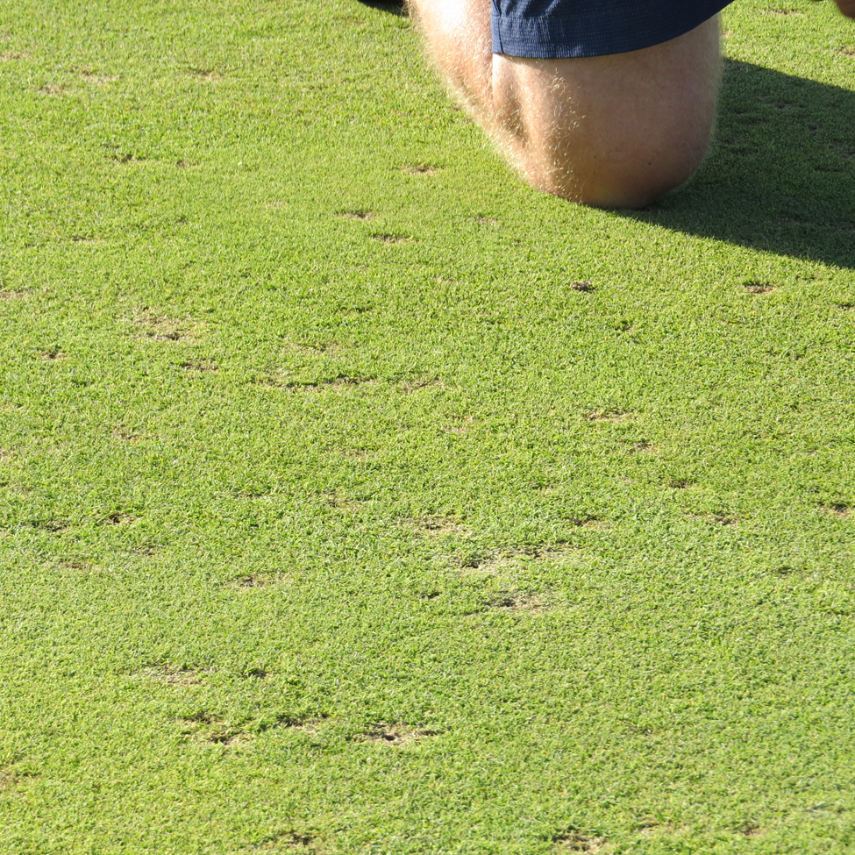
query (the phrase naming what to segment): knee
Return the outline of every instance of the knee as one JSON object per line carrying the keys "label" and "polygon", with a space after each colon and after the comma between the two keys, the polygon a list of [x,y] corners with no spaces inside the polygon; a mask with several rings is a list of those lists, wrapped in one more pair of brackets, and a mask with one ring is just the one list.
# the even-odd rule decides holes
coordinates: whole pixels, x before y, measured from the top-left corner
{"label": "knee", "polygon": [[689,180],[704,157],[713,124],[719,80],[718,22],[712,19],[685,36],[652,48],[621,55],[567,60],[535,60],[498,56],[493,61],[493,108],[496,128],[512,160],[530,183],[546,192],[586,204],[604,207],[643,207]]}
{"label": "knee", "polygon": [[545,147],[529,146],[518,157],[519,168],[529,183],[546,193],[589,206],[608,208],[641,208],[654,202],[686,183],[696,171],[704,157],[709,135],[708,131],[694,134],[675,134],[666,140],[624,140],[622,145],[604,144],[600,141],[590,141],[588,145],[579,145],[578,135],[562,144]]}

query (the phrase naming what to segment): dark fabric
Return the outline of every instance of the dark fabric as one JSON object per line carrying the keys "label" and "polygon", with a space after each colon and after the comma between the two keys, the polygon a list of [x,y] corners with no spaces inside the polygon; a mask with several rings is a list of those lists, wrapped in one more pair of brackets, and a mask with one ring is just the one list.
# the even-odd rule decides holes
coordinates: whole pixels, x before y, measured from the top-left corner
{"label": "dark fabric", "polygon": [[733,0],[492,0],[492,26],[493,52],[520,57],[543,58],[563,58],[586,57],[628,52],[661,43],[685,34],[723,9]]}

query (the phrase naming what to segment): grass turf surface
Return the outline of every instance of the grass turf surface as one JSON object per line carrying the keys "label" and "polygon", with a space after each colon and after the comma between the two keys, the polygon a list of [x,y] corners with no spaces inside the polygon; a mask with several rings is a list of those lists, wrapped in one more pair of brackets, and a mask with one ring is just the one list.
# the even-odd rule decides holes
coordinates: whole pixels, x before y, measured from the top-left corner
{"label": "grass turf surface", "polygon": [[703,170],[687,190],[639,214],[585,210],[533,192],[510,175],[462,114],[449,107],[407,19],[353,2],[23,3],[1,9],[2,194],[0,293],[0,853],[29,853],[846,853],[855,845],[854,538],[855,527],[855,29],[823,5],[740,0],[725,14],[727,66],[717,138]]}

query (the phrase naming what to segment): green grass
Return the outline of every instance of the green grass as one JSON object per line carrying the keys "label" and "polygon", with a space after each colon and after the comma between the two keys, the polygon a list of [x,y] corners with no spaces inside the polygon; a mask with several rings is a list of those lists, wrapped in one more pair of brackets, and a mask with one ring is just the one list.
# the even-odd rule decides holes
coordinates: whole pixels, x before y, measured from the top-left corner
{"label": "green grass", "polygon": [[23,0],[0,9],[0,852],[15,855],[142,853],[587,853],[843,854],[855,847],[855,56],[855,30],[826,5],[740,0],[726,14],[728,60],[717,139],[699,176],[685,191],[639,214],[586,210],[534,193],[510,174],[463,115],[450,107],[407,20],[349,0],[268,2],[48,3]]}

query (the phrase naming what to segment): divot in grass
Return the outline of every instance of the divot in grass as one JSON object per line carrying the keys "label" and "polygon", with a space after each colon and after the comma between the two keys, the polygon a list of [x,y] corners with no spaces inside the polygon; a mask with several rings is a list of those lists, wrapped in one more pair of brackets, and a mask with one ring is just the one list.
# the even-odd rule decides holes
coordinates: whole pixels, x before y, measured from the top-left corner
{"label": "divot in grass", "polygon": [[160,683],[173,686],[194,686],[203,684],[203,672],[196,668],[168,663],[148,667],[139,672],[139,675]]}
{"label": "divot in grass", "polygon": [[798,571],[795,567],[788,565],[780,565],[771,570],[772,574],[778,577],[783,578],[789,577]]}
{"label": "divot in grass", "polygon": [[753,839],[761,837],[766,834],[766,830],[757,823],[753,821],[749,821],[735,828],[736,832],[746,838]]}
{"label": "divot in grass", "polygon": [[400,167],[401,171],[409,175],[426,176],[432,176],[438,173],[441,169],[441,167],[423,163],[418,163],[416,164],[406,164]]}
{"label": "divot in grass", "polygon": [[435,516],[409,521],[412,526],[419,532],[429,536],[444,537],[471,537],[473,532],[457,520],[451,517]]}
{"label": "divot in grass", "polygon": [[838,518],[844,519],[850,517],[853,512],[853,506],[844,502],[838,502],[820,506],[824,511]]}
{"label": "divot in grass", "polygon": [[676,490],[682,490],[687,489],[694,484],[691,480],[683,478],[670,479],[666,484],[668,488]]}
{"label": "divot in grass", "polygon": [[214,69],[204,68],[190,68],[187,73],[194,78],[206,82],[217,82],[223,79],[221,74]]}
{"label": "divot in grass", "polygon": [[589,855],[605,855],[610,849],[607,838],[592,834],[585,833],[573,828],[553,836],[554,852],[568,852],[589,853]]}
{"label": "divot in grass", "polygon": [[412,242],[413,238],[410,236],[382,233],[380,234],[373,234],[372,238],[380,243],[388,245],[394,245]]}
{"label": "divot in grass", "polygon": [[437,732],[432,730],[416,728],[403,724],[394,724],[378,723],[356,737],[358,741],[381,745],[394,746],[402,746],[410,744],[418,740],[438,736]]}
{"label": "divot in grass", "polygon": [[628,446],[629,451],[634,453],[655,454],[658,450],[657,446],[647,440],[638,440],[636,441],[621,441]]}
{"label": "divot in grass", "polygon": [[741,284],[747,293],[757,295],[761,295],[770,293],[776,290],[776,286],[769,282],[757,280],[747,280]]}
{"label": "divot in grass", "polygon": [[101,521],[104,525],[115,526],[126,525],[136,521],[137,517],[129,513],[119,511],[115,511],[104,517]]}
{"label": "divot in grass", "polygon": [[63,361],[68,359],[68,355],[57,348],[50,348],[39,353],[41,358],[47,361]]}
{"label": "divot in grass", "polygon": [[188,319],[179,319],[170,317],[149,309],[143,309],[133,320],[133,324],[138,329],[140,337],[159,342],[169,342],[190,341],[194,340],[196,332],[200,325]]}
{"label": "divot in grass", "polygon": [[219,368],[216,364],[202,361],[191,361],[180,364],[182,368],[189,372],[198,373],[219,373]]}
{"label": "divot in grass", "polygon": [[577,547],[570,544],[559,544],[520,547],[516,549],[501,550],[484,555],[475,555],[464,558],[460,564],[460,569],[465,573],[476,572],[480,574],[495,575],[510,567],[517,566],[528,561],[555,561],[579,551]]}
{"label": "divot in grass", "polygon": [[337,216],[347,219],[363,222],[369,222],[377,218],[377,214],[369,210],[359,209],[355,210],[343,211],[337,212]]}
{"label": "divot in grass", "polygon": [[34,530],[47,532],[53,534],[62,532],[68,529],[71,525],[65,520],[54,518],[40,519],[32,520],[22,523],[21,526],[30,528]]}
{"label": "divot in grass", "polygon": [[508,593],[498,594],[487,601],[485,605],[491,609],[515,612],[524,612],[536,614],[542,613],[547,608],[547,604],[541,596],[535,593],[518,591]]}
{"label": "divot in grass", "polygon": [[110,84],[119,80],[119,76],[115,75],[107,75],[99,74],[89,69],[72,69],[79,73],[83,81],[99,88],[104,88]]}
{"label": "divot in grass", "polygon": [[760,14],[768,16],[781,17],[793,17],[795,18],[804,17],[804,13],[795,9],[777,8],[767,9],[760,10]]}
{"label": "divot in grass", "polygon": [[333,391],[356,387],[377,386],[380,382],[377,378],[368,376],[339,375],[331,378],[314,381],[279,381],[275,378],[269,379],[266,384],[288,392],[300,394],[320,392],[328,390]]}
{"label": "divot in grass", "polygon": [[240,747],[251,741],[252,737],[250,733],[229,725],[226,721],[203,711],[178,720],[182,735],[198,742],[227,747]]}
{"label": "divot in grass", "polygon": [[317,837],[313,833],[291,830],[278,832],[261,839],[255,847],[258,851],[292,851],[296,850],[317,851]]}
{"label": "divot in grass", "polygon": [[236,588],[246,590],[267,587],[275,583],[276,578],[270,574],[256,573],[250,573],[238,577],[231,582]]}

